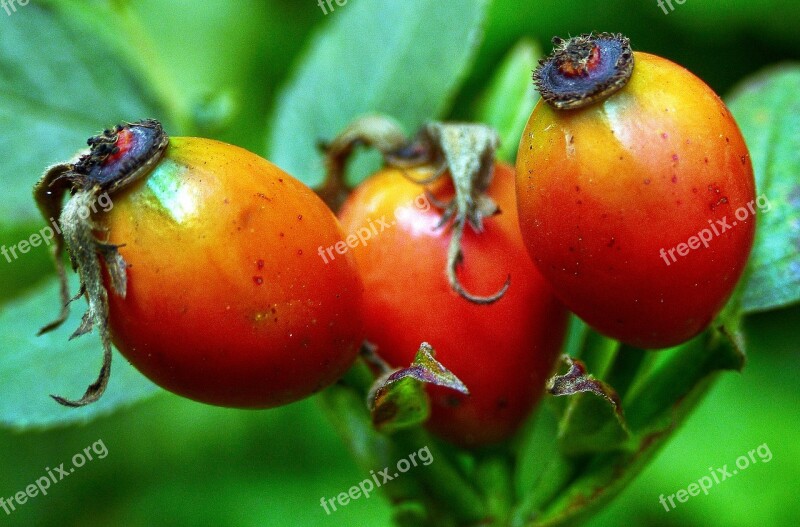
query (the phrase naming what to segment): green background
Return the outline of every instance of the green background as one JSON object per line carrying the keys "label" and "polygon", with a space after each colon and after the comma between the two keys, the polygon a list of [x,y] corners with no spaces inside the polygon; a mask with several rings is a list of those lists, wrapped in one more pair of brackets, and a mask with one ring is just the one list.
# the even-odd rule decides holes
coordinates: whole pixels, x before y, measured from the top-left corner
{"label": "green background", "polygon": [[[320,497],[332,497],[367,477],[355,464],[313,398],[276,410],[253,412],[208,407],[160,392],[149,399],[87,423],[39,431],[0,428],[0,496],[10,496],[42,476],[45,468],[60,464],[99,439],[109,448],[107,458],[93,461],[7,517],[0,509],[0,524],[18,525],[145,526],[153,525],[220,526],[389,525],[390,507],[379,495],[355,501],[328,517],[319,505]],[[800,418],[798,410],[800,307],[751,316],[744,325],[749,339],[749,363],[742,374],[724,373],[711,392],[649,467],[589,525],[705,526],[800,525],[797,476],[800,472]],[[265,155],[297,131],[276,127],[274,117],[282,87],[318,32],[363,3],[382,4],[373,0],[350,0],[325,16],[313,0],[188,2],[157,0],[132,1],[129,13],[136,24],[120,26],[102,16],[108,2],[85,2],[94,8],[70,16],[102,37],[114,53],[137,53],[153,76],[139,75],[140,82],[169,85],[159,93],[171,93],[173,125],[184,132],[223,139]],[[477,52],[451,98],[432,108],[442,117],[470,118],[502,57],[524,36],[549,49],[548,38],[596,30],[626,33],[636,49],[663,55],[689,68],[724,96],[739,81],[763,67],[800,58],[800,7],[794,0],[688,0],[666,16],[654,1],[533,1],[496,0],[490,5]],[[767,442],[774,458],[768,463],[758,463],[667,513],[658,502],[658,495],[675,493],[708,473],[708,467],[732,466],[737,457]],[[45,255],[36,255],[25,265],[0,262],[3,296],[34,285],[41,273],[50,273]],[[35,1],[7,17],[0,9],[0,34],[9,44],[11,24],[39,13]],[[9,93],[0,93],[6,100],[2,123],[14,123],[14,101]],[[0,71],[2,82],[12,82],[20,72],[6,61]],[[0,174],[3,182],[21,178],[33,184],[38,172]],[[418,76],[432,75],[441,66],[431,63],[429,71],[401,72]],[[45,2],[52,9],[71,8],[71,2]],[[2,156],[15,156],[4,136]],[[19,376],[37,365],[17,363]],[[3,335],[16,331],[11,321],[5,320]],[[75,126],[78,138],[95,132]],[[311,183],[317,174],[296,174]],[[49,391],[50,386],[32,386],[30,390]],[[36,136],[46,148],[49,135]],[[460,43],[440,43],[457,51]],[[392,24],[392,20],[378,19],[373,24]],[[64,110],[64,122],[75,117]],[[96,129],[113,123],[96,122]],[[41,79],[53,73],[42,69]]]}

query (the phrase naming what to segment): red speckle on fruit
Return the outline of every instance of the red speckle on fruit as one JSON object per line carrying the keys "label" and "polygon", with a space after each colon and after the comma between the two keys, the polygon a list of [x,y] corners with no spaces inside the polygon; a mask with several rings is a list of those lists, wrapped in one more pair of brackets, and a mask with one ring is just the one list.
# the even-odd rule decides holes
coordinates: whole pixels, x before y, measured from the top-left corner
{"label": "red speckle on fruit", "polygon": [[264,268],[264,260],[262,259],[260,259],[256,261],[257,270],[258,269],[260,270]]}
{"label": "red speckle on fruit", "polygon": [[[718,200],[709,204],[712,211],[716,209],[717,206],[727,204],[728,202],[728,198],[723,196]],[[719,189],[716,189],[715,192],[719,194]]]}
{"label": "red speckle on fruit", "polygon": [[260,285],[259,286],[263,284],[263,277],[261,276],[253,276],[253,281],[256,285]]}

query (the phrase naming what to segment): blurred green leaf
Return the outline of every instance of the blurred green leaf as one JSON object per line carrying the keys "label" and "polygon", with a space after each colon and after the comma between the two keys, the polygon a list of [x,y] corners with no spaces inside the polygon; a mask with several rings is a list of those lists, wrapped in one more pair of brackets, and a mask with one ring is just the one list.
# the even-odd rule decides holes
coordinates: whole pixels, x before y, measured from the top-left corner
{"label": "blurred green leaf", "polygon": [[531,75],[542,55],[538,46],[528,39],[523,39],[510,51],[498,68],[479,106],[477,116],[478,120],[495,128],[500,135],[501,145],[497,152],[497,158],[514,163],[521,135],[534,107],[540,98],[533,84]]}
{"label": "blurred green leaf", "polygon": [[[89,384],[95,380],[101,364],[102,350],[99,339],[94,332],[74,340],[67,340],[80,321],[83,310],[76,306],[63,326],[52,332],[37,337],[36,333],[41,326],[55,318],[59,310],[59,295],[56,280],[52,278],[25,297],[6,304],[0,314],[0,340],[2,344],[2,360],[0,364],[0,383],[3,387],[3,396],[0,400],[0,425],[19,429],[48,427],[86,421],[155,394],[160,390],[132,367],[116,353],[112,365],[112,374],[107,390],[99,402],[80,408],[67,408],[56,403],[49,395],[54,394],[74,398],[81,395]],[[77,291],[77,280],[72,280],[72,292]]]}
{"label": "blurred green leaf", "polygon": [[747,312],[763,311],[786,306],[800,301],[800,181],[797,176],[800,172],[800,65],[788,65],[770,68],[748,79],[729,97],[729,106],[741,129],[750,150],[756,181],[758,201],[757,233],[749,266],[743,300],[743,309]]}
{"label": "blurred green leaf", "polygon": [[[32,199],[32,187],[47,166],[69,159],[86,144],[86,139],[105,127],[123,120],[134,120],[146,117],[160,117],[157,104],[138,83],[134,75],[119,66],[119,62],[93,34],[58,16],[54,12],[31,3],[4,21],[0,37],[0,123],[0,151],[4,153],[0,160],[0,171],[3,175],[4,198],[0,202],[0,244],[12,246],[45,226]],[[21,255],[19,261],[0,259],[1,299],[30,285],[36,273],[45,271],[44,247],[40,246],[34,255]]]}
{"label": "blurred green leaf", "polygon": [[[42,244],[23,254],[17,251],[15,244],[22,240],[29,240],[31,235],[44,228],[43,224],[38,226],[32,222],[23,222],[16,225],[4,225],[0,219],[0,250],[5,249],[5,254],[0,254],[0,305],[19,294],[28,287],[53,274],[54,266],[52,258],[46,244]],[[10,247],[14,247],[14,253],[11,252]]]}
{"label": "blurred green leaf", "polygon": [[313,38],[310,47],[279,98],[268,142],[270,160],[310,185],[319,185],[324,173],[322,159],[316,142],[333,138],[352,120],[365,113],[380,113],[392,116],[411,131],[428,121],[441,116],[446,110],[473,57],[480,37],[487,1],[455,0],[445,3],[438,0],[409,0],[401,2],[354,2],[329,14],[330,23]]}

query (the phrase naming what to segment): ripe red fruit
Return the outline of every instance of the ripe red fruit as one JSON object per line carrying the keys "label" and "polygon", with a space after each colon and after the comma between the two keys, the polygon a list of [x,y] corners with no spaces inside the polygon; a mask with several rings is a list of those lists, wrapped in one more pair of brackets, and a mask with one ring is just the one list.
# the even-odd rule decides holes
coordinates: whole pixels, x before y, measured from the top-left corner
{"label": "ripe red fruit", "polygon": [[[708,326],[730,296],[746,264],[755,231],[754,182],[749,153],[735,121],[719,97],[696,76],[666,59],[639,52],[633,54],[633,71],[626,85],[612,76],[615,92],[573,110],[558,110],[543,100],[535,107],[521,139],[517,161],[517,190],[522,234],[533,261],[567,307],[602,333],[639,347],[658,348],[676,345],[694,336]],[[542,93],[557,102],[566,98],[558,82],[571,70],[558,71],[564,56],[557,51],[550,65],[536,72]],[[591,81],[596,72],[589,66],[581,81]],[[605,43],[599,48],[604,54],[609,49]],[[598,77],[606,66],[598,66]]]}
{"label": "ripe red fruit", "polygon": [[[543,393],[546,378],[550,374],[564,334],[565,313],[528,258],[521,240],[515,211],[513,168],[498,164],[488,193],[501,208],[501,213],[485,220],[485,231],[478,235],[468,228],[463,235],[463,251],[468,264],[459,268],[459,277],[466,290],[478,295],[493,294],[511,273],[511,286],[501,299],[489,305],[478,305],[461,298],[450,286],[445,272],[450,230],[437,227],[443,213],[429,202],[423,187],[409,180],[399,169],[385,169],[366,180],[350,196],[339,213],[344,230],[364,238],[351,249],[360,268],[365,284],[364,308],[367,339],[377,345],[379,355],[394,367],[409,366],[421,342],[428,341],[436,351],[436,358],[466,384],[471,396],[465,396],[443,387],[428,386],[433,412],[426,426],[452,443],[470,447],[498,442],[510,436],[526,418]],[[446,201],[454,195],[449,177],[442,177],[429,187],[436,199]],[[431,175],[432,169],[420,168],[405,171],[416,181]]]}
{"label": "ripe red fruit", "polygon": [[[114,127],[89,140],[90,150],[77,160],[49,168],[34,191],[42,212],[58,215],[64,229],[55,246],[56,263],[63,280],[64,272],[58,256],[67,245],[90,306],[75,336],[97,329],[104,347],[104,362],[98,379],[78,401],[54,396],[58,403],[79,407],[99,399],[109,378],[111,340],[132,364],[155,383],[184,397],[222,406],[264,408],[293,402],[325,387],[342,375],[355,359],[363,337],[360,310],[363,286],[351,256],[346,255],[326,265],[316,256],[317,248],[342,242],[342,230],[335,216],[310,189],[267,161],[241,148],[212,140],[196,138],[167,138],[158,121],[148,120]],[[65,320],[66,309],[57,321],[42,329],[49,332]],[[66,281],[62,280],[62,298],[69,299]],[[65,206],[60,203],[68,191],[73,195]],[[89,204],[97,213],[89,218]],[[98,212],[94,202],[105,203]]]}

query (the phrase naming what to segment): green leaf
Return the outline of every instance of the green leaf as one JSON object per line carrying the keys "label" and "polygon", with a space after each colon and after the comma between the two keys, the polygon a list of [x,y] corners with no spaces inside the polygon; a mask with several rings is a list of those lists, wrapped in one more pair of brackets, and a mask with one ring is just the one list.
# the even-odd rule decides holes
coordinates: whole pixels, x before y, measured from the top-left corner
{"label": "green leaf", "polygon": [[741,129],[750,150],[757,185],[758,207],[756,239],[747,272],[743,300],[744,312],[764,311],[790,305],[800,301],[800,181],[797,176],[800,172],[800,65],[788,65],[770,68],[745,81],[729,98],[729,106]]}
{"label": "green leaf", "polygon": [[[157,104],[152,100],[133,74],[119,66],[119,62],[92,33],[47,9],[32,3],[4,20],[0,38],[0,129],[0,164],[4,193],[0,206],[0,245],[13,246],[45,225],[32,199],[32,187],[47,166],[70,158],[86,144],[86,139],[99,130],[123,120],[135,120],[145,117],[163,118]],[[0,300],[30,285],[36,274],[50,272],[51,266],[45,266],[46,247],[41,247],[10,262],[0,257]]]}
{"label": "green leaf", "polygon": [[279,98],[268,141],[269,159],[310,185],[319,185],[324,173],[322,159],[316,142],[333,138],[351,121],[365,113],[380,113],[390,115],[412,131],[426,122],[441,116],[447,109],[473,57],[480,38],[487,2],[470,0],[408,0],[400,2],[354,2],[330,15],[330,22],[314,37],[308,50]]}
{"label": "green leaf", "polygon": [[[18,429],[51,427],[86,421],[160,392],[158,388],[127,363],[124,358],[115,353],[112,365],[110,382],[104,395],[97,403],[81,408],[67,408],[56,403],[49,395],[54,394],[74,398],[80,396],[95,379],[101,364],[102,350],[98,336],[93,332],[72,341],[68,340],[73,330],[79,325],[84,306],[74,306],[70,318],[58,330],[36,337],[37,330],[56,316],[59,310],[58,286],[55,279],[50,279],[24,298],[15,300],[5,305],[0,314],[0,327],[2,342],[2,360],[0,364],[0,383],[3,387],[3,396],[0,402],[0,425]],[[72,292],[77,291],[77,280],[72,280]]]}
{"label": "green leaf", "polygon": [[497,153],[498,159],[514,162],[521,135],[534,107],[540,98],[533,84],[531,75],[542,55],[540,48],[530,40],[522,39],[507,55],[497,70],[479,106],[477,117],[480,121],[495,128],[500,135],[501,143]]}

